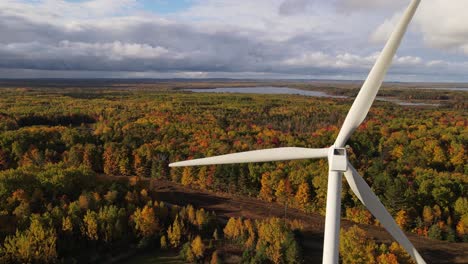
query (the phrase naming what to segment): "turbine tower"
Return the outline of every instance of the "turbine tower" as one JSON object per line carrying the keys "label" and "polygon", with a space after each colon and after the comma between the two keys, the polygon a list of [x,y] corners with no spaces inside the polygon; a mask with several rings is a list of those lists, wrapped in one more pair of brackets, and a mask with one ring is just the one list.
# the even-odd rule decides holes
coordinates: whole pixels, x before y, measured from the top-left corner
{"label": "turbine tower", "polygon": [[327,158],[329,165],[325,229],[324,239],[323,264],[337,264],[339,260],[339,242],[342,178],[343,172],[351,189],[360,200],[394,238],[412,257],[419,264],[426,263],[416,249],[402,231],[369,186],[350,163],[347,158],[345,144],[352,134],[364,120],[375,98],[398,47],[421,0],[412,0],[396,28],[389,39],[360,90],[348,113],[334,144],[330,147],[317,149],[311,148],[286,147],[251,151],[171,163],[169,167],[191,166],[244,163],[279,161],[306,159]]}

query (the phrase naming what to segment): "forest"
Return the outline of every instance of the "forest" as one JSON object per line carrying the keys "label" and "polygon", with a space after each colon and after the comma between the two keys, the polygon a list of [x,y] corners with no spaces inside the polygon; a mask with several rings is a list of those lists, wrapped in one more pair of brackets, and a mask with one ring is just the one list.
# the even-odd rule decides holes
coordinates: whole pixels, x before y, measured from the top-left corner
{"label": "forest", "polygon": [[[184,85],[179,83],[171,88],[166,85],[96,88],[1,87],[0,114],[0,257],[1,263],[98,263],[104,261],[118,261],[137,252],[156,250],[162,254],[176,255],[188,262],[221,263],[229,257],[226,248],[232,247],[238,250],[243,263],[303,263],[301,244],[301,224],[276,218],[260,219],[236,218],[222,219],[213,212],[187,204],[172,204],[159,200],[150,186],[161,181],[169,181],[196,189],[250,197],[294,208],[303,212],[325,214],[328,163],[314,160],[180,168],[168,168],[170,162],[242,151],[284,146],[319,147],[332,145],[351,104],[352,99],[330,99],[289,95],[201,94],[174,90]],[[448,100],[439,107],[421,107],[401,106],[388,102],[376,102],[364,122],[348,142],[348,155],[403,230],[425,237],[456,243],[468,243],[468,121],[466,107],[467,95],[463,92],[449,92],[448,96],[436,91],[424,90],[412,96],[408,91],[401,93],[403,98],[427,98]],[[397,244],[386,244],[368,239],[361,225],[380,225],[343,183],[343,217],[360,225],[342,232],[340,253],[343,263],[412,263]],[[357,90],[345,89],[341,94],[355,94]],[[396,94],[395,90],[386,90],[390,94]]]}

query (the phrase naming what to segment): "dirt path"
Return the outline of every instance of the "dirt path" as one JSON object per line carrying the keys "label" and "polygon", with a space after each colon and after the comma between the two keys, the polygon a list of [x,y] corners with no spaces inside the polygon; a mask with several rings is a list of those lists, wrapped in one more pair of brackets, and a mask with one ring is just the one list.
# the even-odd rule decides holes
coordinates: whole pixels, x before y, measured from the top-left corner
{"label": "dirt path", "polygon": [[[197,207],[202,207],[208,210],[215,211],[218,216],[225,220],[231,217],[237,217],[242,216],[247,218],[258,219],[274,216],[279,217],[284,217],[284,207],[277,204],[266,202],[251,198],[241,197],[237,197],[205,191],[191,189],[172,182],[164,181],[157,181],[152,185],[157,199],[171,203],[180,205],[191,204]],[[468,263],[468,243],[452,243],[425,238],[407,233],[407,235],[429,264],[430,263]],[[324,217],[315,213],[309,213],[307,214],[295,209],[288,209],[287,214],[287,219],[297,219],[302,221],[305,225],[303,230],[306,263],[321,263],[324,223]],[[389,234],[383,229],[376,226],[360,225],[372,237],[380,242],[389,242],[393,240]],[[349,227],[355,223],[346,220],[342,220],[342,226]]]}

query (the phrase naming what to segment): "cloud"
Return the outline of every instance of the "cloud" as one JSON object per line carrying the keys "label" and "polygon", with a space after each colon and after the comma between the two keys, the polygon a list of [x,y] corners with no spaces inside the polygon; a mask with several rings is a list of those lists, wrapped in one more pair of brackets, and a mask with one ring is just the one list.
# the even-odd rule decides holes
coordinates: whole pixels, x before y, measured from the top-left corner
{"label": "cloud", "polygon": [[385,43],[389,38],[394,29],[399,21],[403,14],[403,12],[398,12],[389,19],[387,19],[372,33],[371,37],[371,41],[375,43]]}
{"label": "cloud", "polygon": [[3,0],[0,4],[3,13],[14,15],[20,13],[24,16],[29,18],[34,21],[42,20],[46,19],[52,22],[77,19],[92,19],[96,17],[108,17],[118,15],[122,15],[131,10],[134,10],[138,7],[137,0],[91,0],[75,2],[62,0],[39,0],[33,1],[11,0]]}
{"label": "cloud", "polygon": [[[455,52],[460,52],[468,55],[468,22],[468,16],[466,16],[466,10],[468,10],[468,1],[462,0],[442,1],[444,0],[429,0],[427,1],[422,1],[415,17],[415,23],[420,33],[425,44],[429,47]],[[385,20],[371,35],[371,40],[376,43],[381,43],[387,40],[402,14],[401,12],[396,14],[390,19]]]}
{"label": "cloud", "polygon": [[[41,76],[40,71],[49,76],[62,76],[181,77],[257,77],[262,78],[313,77],[363,78],[367,74],[389,33],[398,19],[398,14],[407,4],[407,0],[389,1],[337,0],[329,1],[297,0],[262,0],[250,1],[228,0],[193,0],[191,6],[174,13],[162,15],[146,11],[138,0],[92,0],[77,2],[58,0],[17,1],[5,0],[0,2],[0,76],[12,76],[11,70],[30,76]],[[461,11],[452,9],[466,7],[460,0],[452,0],[454,7],[437,8],[438,0],[422,2],[415,25],[411,26],[390,72],[399,79],[406,75],[425,79],[428,73],[457,74],[464,79],[461,69],[467,69],[464,56],[460,58],[459,53],[468,52],[466,28],[458,24],[465,21]],[[438,21],[444,20],[443,15],[453,11],[455,15],[443,23],[434,22],[429,18],[435,14]],[[460,52],[453,56],[445,51]],[[429,47],[424,47],[422,41]]]}
{"label": "cloud", "polygon": [[164,57],[179,58],[180,54],[172,54],[166,49],[158,46],[154,47],[146,44],[128,43],[122,43],[118,41],[110,43],[89,43],[79,42],[61,41],[56,45],[44,45],[38,42],[20,43],[13,43],[0,45],[0,52],[7,54],[19,56],[23,55],[27,55],[28,59],[36,60],[49,59],[52,53],[59,58],[70,57],[87,57],[102,58],[111,61],[120,61],[126,59],[156,59]]}
{"label": "cloud", "polygon": [[396,7],[400,7],[403,6],[409,2],[408,0],[390,0],[392,1],[384,0],[337,0],[337,5],[339,10],[342,11],[352,12],[359,11],[371,10],[382,9],[392,9]]}
{"label": "cloud", "polygon": [[468,1],[462,0],[443,1],[439,0],[432,0],[422,3],[421,12],[416,20],[420,27],[425,43],[434,47],[458,50],[463,52],[468,55],[468,26],[468,16],[465,14],[468,9]]}
{"label": "cloud", "polygon": [[[283,61],[284,64],[292,67],[299,67],[313,69],[311,68],[318,67],[323,68],[328,70],[328,72],[338,72],[344,70],[348,72],[359,73],[367,73],[376,61],[380,53],[375,53],[364,56],[349,53],[335,54],[337,55],[326,54],[319,52],[314,52],[312,53],[306,53],[294,58],[290,58]],[[393,65],[395,70],[401,70],[416,66],[424,66],[424,62],[422,58],[413,56],[401,56],[403,57],[395,56]]]}
{"label": "cloud", "polygon": [[305,9],[311,4],[311,0],[284,0],[280,5],[278,11],[280,15],[284,15],[288,16],[289,15],[293,15],[304,12]]}

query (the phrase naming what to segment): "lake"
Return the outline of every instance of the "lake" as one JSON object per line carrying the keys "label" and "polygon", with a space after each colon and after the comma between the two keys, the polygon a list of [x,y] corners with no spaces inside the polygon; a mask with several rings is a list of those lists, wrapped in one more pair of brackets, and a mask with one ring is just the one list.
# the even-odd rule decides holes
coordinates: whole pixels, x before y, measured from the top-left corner
{"label": "lake", "polygon": [[440,88],[434,87],[430,87],[432,88],[425,88],[423,89],[436,90],[440,90],[455,91],[459,91],[468,92],[468,88],[462,87],[452,87],[444,88],[438,87]]}
{"label": "lake", "polygon": [[318,91],[311,91],[296,89],[285,87],[280,87],[264,86],[262,87],[230,87],[207,89],[184,89],[184,91],[189,91],[199,93],[235,93],[258,94],[283,94],[300,95],[316,97],[335,98],[348,98],[345,96],[337,96],[328,94],[324,92]]}
{"label": "lake", "polygon": [[[341,96],[331,95],[324,92],[318,91],[313,91],[303,90],[286,87],[281,87],[264,86],[260,87],[233,87],[215,88],[193,89],[183,89],[183,91],[188,91],[198,93],[234,93],[257,94],[284,94],[299,95],[316,97],[329,98],[349,98],[346,96]],[[377,100],[391,102],[399,105],[406,106],[439,106],[439,104],[420,103],[408,102],[402,101],[397,99],[381,97],[377,97]],[[454,88],[446,88],[449,89],[456,89]]]}

